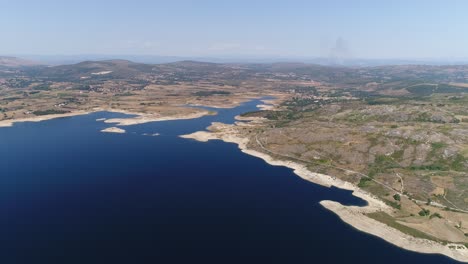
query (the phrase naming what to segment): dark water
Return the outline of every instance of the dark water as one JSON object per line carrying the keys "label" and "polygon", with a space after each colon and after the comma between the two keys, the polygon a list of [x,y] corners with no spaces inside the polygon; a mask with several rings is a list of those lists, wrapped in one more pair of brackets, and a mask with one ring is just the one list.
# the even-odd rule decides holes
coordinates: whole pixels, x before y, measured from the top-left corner
{"label": "dark water", "polygon": [[[271,166],[259,159],[240,152],[236,145],[215,141],[204,143],[178,138],[177,135],[202,130],[213,121],[232,122],[235,115],[256,109],[257,100],[233,109],[220,110],[218,115],[189,120],[158,122],[126,127],[127,134],[107,134],[98,131],[110,125],[94,121],[102,117],[119,117],[124,115],[103,112],[36,123],[18,123],[13,128],[0,128],[0,264],[70,263],[327,263],[456,263],[444,256],[418,254],[395,247],[378,238],[356,231],[317,203],[328,198],[346,204],[362,205],[366,203],[343,190],[317,186],[294,175],[290,169]],[[143,136],[142,133],[161,133],[158,137]]]}

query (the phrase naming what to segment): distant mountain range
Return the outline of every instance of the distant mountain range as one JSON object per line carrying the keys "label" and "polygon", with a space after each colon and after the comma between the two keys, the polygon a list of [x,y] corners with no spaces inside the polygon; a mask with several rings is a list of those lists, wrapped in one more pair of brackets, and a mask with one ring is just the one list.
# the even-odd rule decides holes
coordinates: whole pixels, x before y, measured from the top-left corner
{"label": "distant mountain range", "polygon": [[368,87],[366,85],[377,85],[383,89],[392,89],[396,87],[404,87],[419,83],[466,83],[468,79],[468,64],[462,65],[396,65],[365,67],[347,67],[339,65],[328,66],[319,64],[291,62],[261,63],[222,63],[204,62],[189,60],[166,63],[153,64],[136,62],[125,60],[84,61],[74,64],[58,65],[54,66],[48,65],[36,65],[24,60],[9,57],[5,62],[6,68],[0,69],[0,77],[12,77],[20,75],[31,78],[60,82],[85,82],[89,83],[96,82],[101,83],[105,80],[121,80],[135,84],[147,85],[157,79],[162,83],[196,82],[202,80],[218,81],[223,79],[227,83],[238,85],[246,80],[255,80],[259,78],[276,78],[280,80],[312,80],[320,82],[331,83],[335,85]]}
{"label": "distant mountain range", "polygon": [[[329,66],[341,66],[362,67],[373,66],[396,65],[453,65],[468,64],[468,59],[370,59],[348,58],[306,57],[273,57],[245,56],[204,57],[172,56],[142,55],[112,55],[87,54],[83,55],[17,55],[16,60],[24,61],[18,65],[23,65],[28,62],[39,62],[48,65],[57,65],[74,64],[85,61],[123,60],[126,60],[139,63],[154,64],[168,63],[188,60],[209,62],[216,63],[265,63],[288,62],[296,62],[314,64]],[[15,57],[0,57],[13,59]],[[13,64],[7,66],[14,66]],[[4,64],[0,62],[0,65]]]}

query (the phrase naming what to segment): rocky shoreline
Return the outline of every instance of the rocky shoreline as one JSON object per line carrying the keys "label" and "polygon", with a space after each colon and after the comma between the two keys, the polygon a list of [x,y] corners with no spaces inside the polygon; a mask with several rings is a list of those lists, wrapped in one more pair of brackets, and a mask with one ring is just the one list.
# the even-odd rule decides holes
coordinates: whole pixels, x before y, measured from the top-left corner
{"label": "rocky shoreline", "polygon": [[14,123],[29,122],[37,122],[54,119],[58,118],[69,117],[88,114],[92,112],[82,111],[77,111],[75,112],[68,113],[62,114],[52,114],[48,115],[36,116],[28,118],[13,119],[3,120],[0,121],[0,127],[10,127],[14,125]]}
{"label": "rocky shoreline", "polygon": [[262,159],[270,165],[279,166],[284,166],[293,169],[295,174],[304,179],[317,184],[328,187],[334,186],[343,189],[353,191],[353,195],[367,201],[368,205],[363,207],[353,206],[345,206],[333,201],[322,201],[320,204],[340,217],[341,220],[359,230],[379,237],[390,243],[405,249],[421,253],[442,254],[459,261],[468,262],[468,250],[463,244],[442,244],[434,241],[413,237],[406,234],[385,224],[366,216],[367,213],[379,212],[390,212],[391,208],[379,199],[354,185],[331,176],[312,172],[308,170],[306,166],[295,162],[276,159],[268,154],[251,149],[247,147],[249,140],[238,135],[231,128],[235,125],[230,125],[215,123],[210,128],[217,132],[200,131],[179,137],[205,142],[212,140],[221,140],[225,142],[234,143],[238,145],[242,152]]}
{"label": "rocky shoreline", "polygon": [[68,113],[62,114],[54,114],[15,119],[1,120],[0,123],[0,127],[12,127],[15,123],[28,122],[37,122],[60,118],[82,115],[103,111],[134,115],[134,117],[122,118],[115,118],[107,119],[103,118],[95,121],[102,121],[105,123],[114,124],[118,126],[125,126],[141,124],[151,122],[178,120],[193,119],[212,114],[208,111],[199,111],[194,113],[186,114],[180,114],[168,116],[164,116],[160,115],[143,113],[131,112],[125,110],[113,109],[96,108],[91,111],[76,111]]}

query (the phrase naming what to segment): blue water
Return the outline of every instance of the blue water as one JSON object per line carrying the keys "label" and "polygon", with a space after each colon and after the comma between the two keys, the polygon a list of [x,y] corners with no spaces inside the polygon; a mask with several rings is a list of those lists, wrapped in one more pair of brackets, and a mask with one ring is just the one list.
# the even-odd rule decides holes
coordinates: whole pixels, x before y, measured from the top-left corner
{"label": "blue water", "polygon": [[[320,200],[328,199],[351,205],[364,205],[365,202],[340,189],[317,186],[298,177],[288,168],[270,166],[260,159],[242,153],[236,145],[217,141],[202,143],[176,136],[204,129],[213,121],[232,123],[237,114],[253,110],[259,102],[255,100],[236,108],[219,110],[218,115],[189,120],[156,122],[126,127],[127,134],[100,133],[100,129],[111,126],[95,119],[125,116],[121,114],[104,112],[34,123],[19,123],[12,127],[0,129],[0,264],[70,263],[323,263],[457,263],[441,255],[424,255],[400,249],[378,238],[355,230],[318,204]],[[143,136],[142,133],[161,133],[158,137]]]}

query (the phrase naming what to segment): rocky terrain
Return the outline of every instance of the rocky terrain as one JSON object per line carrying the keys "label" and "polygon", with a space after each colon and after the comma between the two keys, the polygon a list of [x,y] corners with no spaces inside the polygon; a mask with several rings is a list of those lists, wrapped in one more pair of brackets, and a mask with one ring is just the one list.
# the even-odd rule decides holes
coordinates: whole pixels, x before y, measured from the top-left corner
{"label": "rocky terrain", "polygon": [[274,111],[264,111],[249,113],[244,116],[266,117],[265,123],[245,135],[250,137],[250,148],[267,152],[281,158],[288,159],[306,164],[310,171],[331,175],[351,183],[379,197],[394,209],[391,215],[384,213],[370,214],[371,217],[404,230],[414,235],[444,242],[458,242],[467,243],[468,209],[468,130],[468,96],[461,92],[457,95],[449,94],[433,94],[427,97],[381,97],[369,99],[358,98],[332,102],[315,107],[304,105],[297,109],[297,98],[285,102]]}

